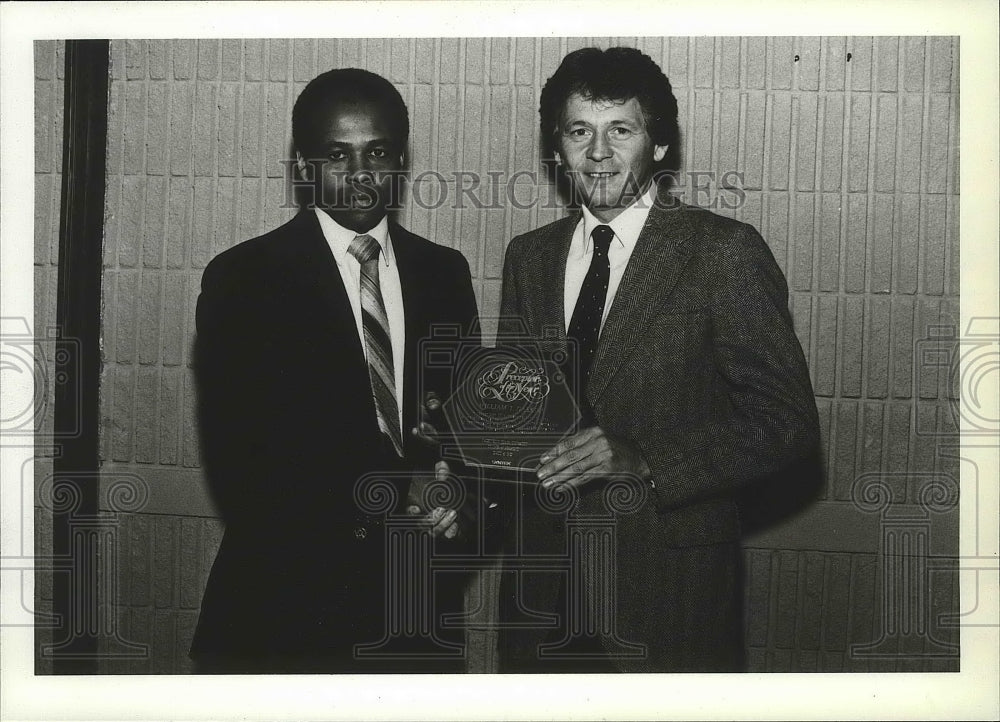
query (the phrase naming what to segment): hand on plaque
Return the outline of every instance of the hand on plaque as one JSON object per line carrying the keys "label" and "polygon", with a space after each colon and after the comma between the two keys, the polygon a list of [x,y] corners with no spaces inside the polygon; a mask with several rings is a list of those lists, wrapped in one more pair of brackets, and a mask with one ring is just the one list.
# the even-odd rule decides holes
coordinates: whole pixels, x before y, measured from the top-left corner
{"label": "hand on plaque", "polygon": [[431,391],[426,393],[420,411],[420,420],[417,426],[411,429],[411,434],[418,440],[428,446],[436,447],[441,443],[440,434],[440,429],[444,428],[444,419],[442,403],[440,397],[436,392]]}
{"label": "hand on plaque", "polygon": [[578,488],[595,479],[622,476],[629,476],[646,480],[652,476],[650,470],[642,454],[630,442],[607,433],[599,427],[589,427],[563,440],[540,457],[541,465],[537,471],[538,477],[544,487],[558,490],[564,486]]}
{"label": "hand on plaque", "polygon": [[[423,491],[427,485],[427,480],[415,479],[410,486],[407,501],[407,513],[415,516],[423,515],[421,522],[434,537],[443,537],[447,539],[455,539],[459,533],[458,514],[457,510],[439,506],[428,512],[423,508],[422,501]],[[450,469],[447,463],[443,461],[438,461],[435,466],[435,482],[447,483],[450,475]]]}

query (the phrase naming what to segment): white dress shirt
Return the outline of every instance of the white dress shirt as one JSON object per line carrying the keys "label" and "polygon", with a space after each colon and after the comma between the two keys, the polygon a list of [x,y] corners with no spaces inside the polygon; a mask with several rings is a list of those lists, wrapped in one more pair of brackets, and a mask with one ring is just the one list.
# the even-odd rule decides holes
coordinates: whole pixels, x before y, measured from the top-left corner
{"label": "white dress shirt", "polygon": [[574,232],[567,258],[564,281],[564,305],[566,330],[568,330],[579,294],[592,260],[593,250],[592,230],[599,225],[609,225],[615,233],[608,251],[610,271],[607,294],[601,323],[602,329],[611,307],[627,265],[656,196],[656,184],[651,184],[646,192],[638,198],[609,223],[600,222],[584,205],[582,212],[582,217]]}
{"label": "white dress shirt", "polygon": [[[380,244],[382,251],[379,257],[379,285],[389,324],[389,332],[392,349],[396,401],[399,412],[399,423],[402,430],[402,400],[405,333],[405,318],[399,274],[389,233],[387,220],[384,216],[381,221],[366,233]],[[367,350],[364,340],[360,289],[361,263],[347,250],[357,233],[338,224],[325,212],[317,208],[315,212],[326,240],[332,251],[345,286],[356,322],[357,332],[367,360]],[[407,432],[403,429],[404,439]]]}

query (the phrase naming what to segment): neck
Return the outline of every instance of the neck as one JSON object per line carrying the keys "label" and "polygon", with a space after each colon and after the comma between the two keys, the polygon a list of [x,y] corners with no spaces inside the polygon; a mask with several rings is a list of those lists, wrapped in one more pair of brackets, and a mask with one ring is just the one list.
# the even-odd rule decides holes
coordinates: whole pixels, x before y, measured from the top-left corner
{"label": "neck", "polygon": [[588,208],[592,215],[606,225],[611,222],[623,212],[627,206],[623,207]]}

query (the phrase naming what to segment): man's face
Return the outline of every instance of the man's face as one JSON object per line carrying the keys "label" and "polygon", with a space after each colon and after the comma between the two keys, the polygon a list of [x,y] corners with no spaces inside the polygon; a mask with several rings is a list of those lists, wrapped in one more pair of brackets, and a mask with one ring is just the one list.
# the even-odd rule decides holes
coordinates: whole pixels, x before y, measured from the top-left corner
{"label": "man's face", "polygon": [[564,105],[558,130],[558,161],[564,164],[568,175],[581,199],[596,217],[608,223],[648,188],[655,164],[664,157],[669,146],[655,145],[648,133],[642,109],[636,98],[625,101],[589,100],[578,94],[572,94]]}
{"label": "man's face", "polygon": [[337,223],[358,233],[366,232],[378,224],[386,212],[386,205],[396,202],[395,195],[403,165],[404,140],[398,137],[388,109],[383,105],[366,101],[351,101],[332,104],[326,111],[326,116],[313,158],[306,158],[298,152],[298,165],[304,179],[316,181],[317,191],[316,205],[324,209]]}

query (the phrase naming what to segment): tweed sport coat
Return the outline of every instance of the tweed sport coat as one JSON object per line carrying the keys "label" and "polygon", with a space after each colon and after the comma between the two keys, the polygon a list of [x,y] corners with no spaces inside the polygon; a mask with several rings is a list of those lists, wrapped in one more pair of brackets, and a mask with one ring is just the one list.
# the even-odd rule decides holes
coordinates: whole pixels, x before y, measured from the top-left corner
{"label": "tweed sport coat", "polygon": [[[616,634],[645,648],[645,654],[615,662],[624,671],[712,670],[733,668],[732,658],[720,661],[712,647],[742,645],[739,623],[741,591],[737,553],[740,530],[736,493],[812,453],[818,443],[818,420],[808,370],[788,312],[786,281],[767,245],[752,226],[683,204],[662,192],[643,228],[607,316],[585,392],[599,427],[631,442],[645,457],[654,478],[639,509],[617,515],[613,603]],[[501,316],[519,321],[548,351],[565,348],[564,275],[570,242],[580,217],[579,212],[511,240],[505,258]],[[558,586],[554,575],[536,574],[522,580],[518,596],[522,609],[553,612]],[[556,551],[565,539],[551,536],[551,515],[528,508],[514,532],[541,550]],[[508,632],[516,654],[523,654],[544,636],[542,628]],[[598,493],[583,494],[577,511],[603,513],[606,508]]]}

